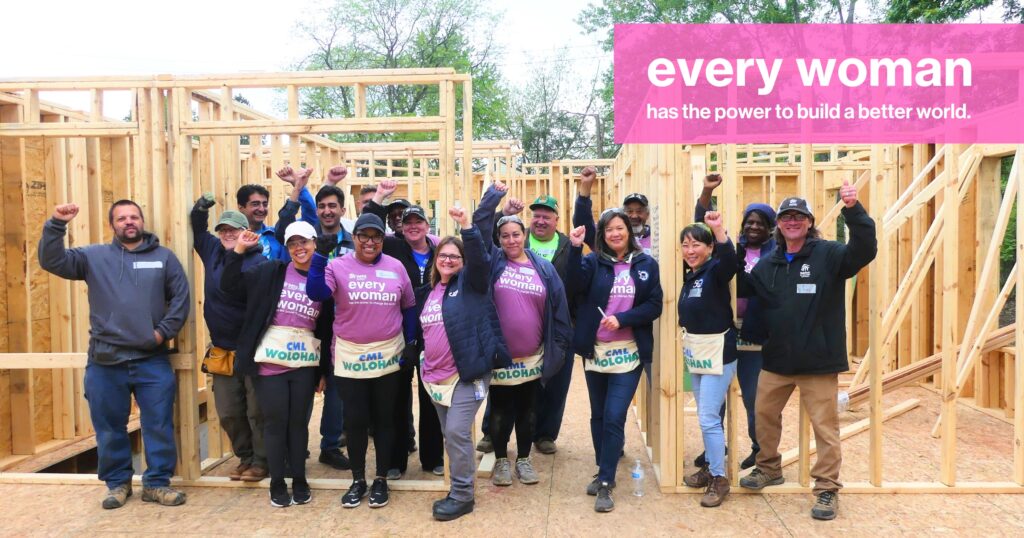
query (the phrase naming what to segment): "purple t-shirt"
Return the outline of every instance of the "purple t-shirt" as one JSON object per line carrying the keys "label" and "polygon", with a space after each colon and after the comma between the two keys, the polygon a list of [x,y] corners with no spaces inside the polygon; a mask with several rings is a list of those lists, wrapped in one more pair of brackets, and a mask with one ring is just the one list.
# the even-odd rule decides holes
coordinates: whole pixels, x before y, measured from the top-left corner
{"label": "purple t-shirt", "polygon": [[[750,274],[754,267],[760,259],[760,253],[759,249],[747,249],[745,252],[745,273]],[[738,318],[743,318],[749,301],[747,298],[737,298],[736,301]]]}
{"label": "purple t-shirt", "polygon": [[424,381],[434,383],[450,378],[457,370],[443,321],[442,306],[442,301],[445,290],[445,284],[438,283],[428,295],[419,319],[423,330],[424,340],[424,359],[421,369],[421,374]]}
{"label": "purple t-shirt", "polygon": [[[291,262],[286,269],[285,278],[276,311],[270,324],[278,326],[314,330],[321,307],[321,302],[311,300],[306,294],[306,275],[300,274]],[[293,369],[288,367],[279,365],[261,363],[259,369],[259,375],[265,376],[281,374]]]}
{"label": "purple t-shirt", "polygon": [[[614,270],[616,274],[607,305],[604,309],[606,315],[610,316],[632,309],[634,303],[636,288],[630,273],[630,264],[622,262],[615,264]],[[612,331],[599,326],[597,340],[601,342],[609,342],[633,339],[633,331],[631,327],[625,327],[620,325],[620,329]]]}
{"label": "purple t-shirt", "polygon": [[652,250],[652,235],[649,234],[645,237],[636,237],[636,241],[638,245],[645,253],[650,255]]}
{"label": "purple t-shirt", "polygon": [[494,300],[504,338],[508,345],[510,354],[515,358],[523,358],[534,354],[540,346],[543,335],[543,322],[546,298],[546,289],[539,273],[528,260],[524,263],[517,263],[510,260],[494,287]]}
{"label": "purple t-shirt", "polygon": [[375,264],[365,264],[357,259],[353,252],[330,261],[325,270],[325,282],[332,291],[335,304],[335,320],[333,326],[334,335],[350,342],[364,344],[392,339],[402,331],[402,310],[415,307],[415,298],[408,275],[403,265],[393,257],[383,254]]}

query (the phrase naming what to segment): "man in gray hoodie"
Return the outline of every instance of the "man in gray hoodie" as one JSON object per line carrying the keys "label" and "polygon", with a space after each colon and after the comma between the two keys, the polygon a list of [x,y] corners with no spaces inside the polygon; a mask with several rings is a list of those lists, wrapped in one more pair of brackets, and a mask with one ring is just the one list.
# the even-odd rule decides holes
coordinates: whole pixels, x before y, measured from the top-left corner
{"label": "man in gray hoodie", "polygon": [[160,246],[156,236],[145,231],[141,207],[129,200],[119,200],[111,206],[107,217],[115,236],[111,243],[64,249],[67,225],[80,211],[76,204],[59,205],[44,226],[38,249],[40,267],[64,279],[87,281],[90,310],[90,337],[84,385],[97,442],[99,479],[106,483],[108,491],[102,502],[103,509],[120,508],[132,493],[131,485],[133,472],[130,440],[126,431],[133,393],[140,410],[147,468],[143,475],[143,501],[175,506],[185,503],[185,494],[169,487],[177,458],[173,426],[173,406],[176,384],[166,344],[183,326],[190,307],[189,284],[182,266],[171,250]]}

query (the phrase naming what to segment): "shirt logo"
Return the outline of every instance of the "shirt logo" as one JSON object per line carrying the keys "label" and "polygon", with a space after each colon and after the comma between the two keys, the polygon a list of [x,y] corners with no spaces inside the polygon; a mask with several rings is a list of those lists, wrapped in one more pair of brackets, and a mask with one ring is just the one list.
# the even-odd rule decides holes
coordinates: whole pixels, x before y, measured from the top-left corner
{"label": "shirt logo", "polygon": [[449,297],[456,297],[458,294],[458,290],[456,289],[449,293]]}
{"label": "shirt logo", "polygon": [[640,270],[642,271],[638,271],[638,278],[642,281],[647,281],[649,276],[648,272],[646,271]]}
{"label": "shirt logo", "polygon": [[808,264],[803,264],[801,267],[799,275],[802,278],[809,278],[810,276],[810,265]]}
{"label": "shirt logo", "polygon": [[694,281],[693,289],[694,288],[702,288],[703,280],[704,279],[698,279]]}
{"label": "shirt logo", "polygon": [[788,205],[791,207],[794,207],[798,205],[797,200],[790,200]]}

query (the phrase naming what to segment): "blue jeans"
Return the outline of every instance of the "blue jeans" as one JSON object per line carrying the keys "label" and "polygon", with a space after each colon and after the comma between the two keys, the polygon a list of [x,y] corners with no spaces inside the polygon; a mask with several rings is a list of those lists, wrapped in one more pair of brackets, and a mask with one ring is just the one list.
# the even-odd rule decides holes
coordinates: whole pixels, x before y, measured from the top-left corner
{"label": "blue jeans", "polygon": [[748,435],[751,441],[752,451],[757,452],[760,448],[756,440],[755,419],[755,405],[758,379],[763,365],[763,358],[760,351],[737,351],[737,375],[742,395],[743,404],[746,410]]}
{"label": "blue jeans", "polygon": [[697,406],[698,419],[701,429],[709,470],[713,476],[725,476],[725,441],[721,418],[719,412],[726,398],[730,384],[736,373],[738,360],[733,362],[723,365],[723,371],[721,375],[705,375],[691,373],[692,387]]}
{"label": "blue jeans", "polygon": [[624,428],[627,412],[637,388],[643,369],[639,366],[629,373],[609,374],[585,371],[591,410],[590,426],[595,453],[595,461],[599,468],[598,480],[613,483],[617,467],[624,445]]}
{"label": "blue jeans", "polygon": [[337,383],[334,375],[327,375],[323,397],[323,403],[320,430],[321,437],[320,448],[321,452],[336,450],[340,448],[344,424],[343,403],[337,389]]}
{"label": "blue jeans", "polygon": [[538,392],[538,405],[536,409],[536,423],[534,435],[534,441],[548,439],[553,441],[557,440],[562,423],[574,365],[574,353],[571,348],[566,351],[565,361],[562,367]]}
{"label": "blue jeans", "polygon": [[98,478],[106,483],[108,488],[131,482],[133,473],[131,445],[127,430],[133,393],[139,408],[147,468],[142,479],[144,487],[167,487],[175,470],[177,453],[174,436],[173,411],[177,383],[167,355],[160,355],[149,358],[129,361],[114,365],[87,364],[84,381],[85,393],[88,401],[91,420],[96,433],[98,461]]}

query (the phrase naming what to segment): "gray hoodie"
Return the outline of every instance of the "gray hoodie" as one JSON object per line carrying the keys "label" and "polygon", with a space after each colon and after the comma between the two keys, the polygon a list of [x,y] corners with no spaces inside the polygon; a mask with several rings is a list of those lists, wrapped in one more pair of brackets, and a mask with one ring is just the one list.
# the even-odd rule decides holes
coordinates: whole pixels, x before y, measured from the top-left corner
{"label": "gray hoodie", "polygon": [[144,231],[142,244],[134,250],[126,250],[116,238],[110,243],[65,249],[64,242],[67,226],[65,222],[50,218],[45,224],[38,248],[39,265],[47,271],[66,279],[87,281],[90,310],[90,339],[88,357],[90,362],[107,365],[153,356],[166,351],[166,344],[157,345],[153,332],[157,331],[167,340],[174,337],[183,326],[190,308],[189,282],[180,263],[172,251],[160,245],[155,235]]}

